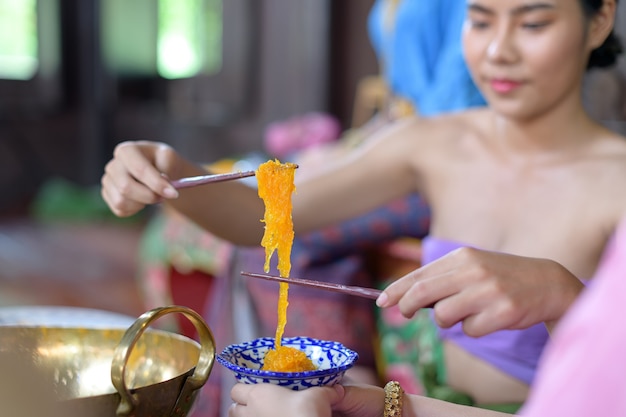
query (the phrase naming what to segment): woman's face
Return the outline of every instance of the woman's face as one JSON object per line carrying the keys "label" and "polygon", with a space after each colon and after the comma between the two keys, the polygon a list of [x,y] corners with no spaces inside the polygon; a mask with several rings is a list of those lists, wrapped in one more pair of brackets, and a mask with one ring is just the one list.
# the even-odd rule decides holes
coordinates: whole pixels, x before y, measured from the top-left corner
{"label": "woman's face", "polygon": [[518,119],[530,119],[542,114],[568,100],[580,100],[580,87],[588,58],[589,50],[586,39],[587,25],[579,0],[467,0],[468,11],[463,33],[463,45],[466,60],[475,81],[494,111],[507,116]]}

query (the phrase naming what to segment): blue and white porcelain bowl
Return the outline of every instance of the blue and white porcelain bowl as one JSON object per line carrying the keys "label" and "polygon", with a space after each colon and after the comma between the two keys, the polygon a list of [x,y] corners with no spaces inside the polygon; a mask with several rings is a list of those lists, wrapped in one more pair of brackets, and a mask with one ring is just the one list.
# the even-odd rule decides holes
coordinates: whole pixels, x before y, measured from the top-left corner
{"label": "blue and white porcelain bowl", "polygon": [[227,346],[216,358],[219,363],[233,372],[238,382],[249,384],[268,383],[286,387],[295,390],[301,390],[315,386],[332,385],[340,382],[347,370],[352,367],[358,358],[358,354],[354,351],[337,342],[320,340],[306,337],[282,338],[282,345],[291,347],[304,351],[317,367],[315,371],[295,372],[276,372],[261,370],[264,358],[267,352],[274,347],[274,338],[267,337],[257,339],[247,342]]}

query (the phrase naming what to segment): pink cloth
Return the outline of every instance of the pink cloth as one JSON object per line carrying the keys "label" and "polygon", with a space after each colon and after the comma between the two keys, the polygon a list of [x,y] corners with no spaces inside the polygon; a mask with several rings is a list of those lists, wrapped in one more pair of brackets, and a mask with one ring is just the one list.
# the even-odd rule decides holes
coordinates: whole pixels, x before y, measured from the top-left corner
{"label": "pink cloth", "polygon": [[607,249],[595,277],[558,326],[552,341],[545,350],[530,397],[520,414],[529,417],[561,416],[574,417],[603,416],[626,416],[626,326],[624,322],[626,313],[626,217]]}
{"label": "pink cloth", "polygon": [[312,112],[285,120],[272,123],[268,125],[265,132],[264,143],[267,152],[274,157],[285,158],[300,150],[329,143],[337,140],[341,134],[341,127],[339,121],[329,114],[316,112]]}

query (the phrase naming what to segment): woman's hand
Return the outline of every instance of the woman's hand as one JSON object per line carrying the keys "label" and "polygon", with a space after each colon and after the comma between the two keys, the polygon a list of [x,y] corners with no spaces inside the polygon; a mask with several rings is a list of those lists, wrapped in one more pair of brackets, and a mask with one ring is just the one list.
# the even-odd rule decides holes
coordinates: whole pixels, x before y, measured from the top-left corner
{"label": "woman's hand", "polygon": [[332,417],[332,405],[340,400],[344,393],[343,387],[339,385],[331,387],[314,387],[301,391],[295,391],[272,384],[246,384],[238,383],[231,389],[231,397],[234,402],[229,410],[229,417],[279,417],[283,416],[316,417]]}
{"label": "woman's hand", "polygon": [[182,159],[169,145],[161,143],[142,141],[121,143],[115,149],[113,159],[106,165],[104,174],[101,181],[102,186],[101,195],[110,208],[117,216],[126,217],[135,214],[147,205],[157,203],[165,199],[173,199],[178,197],[178,192],[169,182],[167,176],[177,176]]}
{"label": "woman's hand", "polygon": [[563,315],[585,286],[580,281],[560,264],[549,260],[523,257],[469,248],[461,248],[401,278],[387,287],[376,302],[381,307],[398,306],[404,317],[411,317],[421,308],[433,305],[435,319],[440,326],[446,328],[462,321],[465,334],[477,337],[502,329],[521,329],[545,321],[549,328]]}
{"label": "woman's hand", "polygon": [[251,385],[238,383],[231,389],[231,397],[235,403],[229,409],[229,417],[279,417],[283,416],[316,417],[331,417],[335,411],[345,417],[378,417],[383,414],[384,402],[384,392],[382,388],[370,385],[349,385],[345,386],[338,384],[331,387],[314,387],[301,391],[293,391],[286,388],[268,384],[255,384]]}

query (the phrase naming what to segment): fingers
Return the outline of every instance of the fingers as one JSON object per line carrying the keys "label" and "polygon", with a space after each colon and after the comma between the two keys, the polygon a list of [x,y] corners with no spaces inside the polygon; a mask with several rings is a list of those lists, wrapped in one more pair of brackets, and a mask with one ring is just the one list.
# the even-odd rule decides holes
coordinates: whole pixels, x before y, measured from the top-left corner
{"label": "fingers", "polygon": [[134,214],[140,210],[148,204],[153,204],[159,202],[162,198],[147,188],[130,177],[121,178],[117,184],[113,176],[106,174],[102,177],[101,185],[102,183],[101,195],[110,208],[117,216],[126,217]]}
{"label": "fingers", "polygon": [[231,398],[233,402],[229,408],[228,413],[228,417],[250,417],[258,415],[262,415],[262,410],[255,410],[248,407],[248,401],[252,394],[251,394],[254,389],[259,387],[256,385],[236,383],[231,390]]}
{"label": "fingers", "polygon": [[438,326],[442,328],[448,328],[459,322],[464,320],[477,312],[477,308],[473,299],[475,298],[465,292],[461,292],[448,297],[436,303],[433,309],[433,317]]}
{"label": "fingers", "polygon": [[[408,274],[392,283],[387,287],[383,291],[376,301],[377,305],[382,308],[390,307],[399,304],[404,298],[404,304],[401,310],[403,314],[408,317],[412,316],[407,310],[415,309],[428,304],[433,301],[433,297],[429,292],[428,274],[422,271],[428,267],[423,267]],[[409,293],[414,299],[408,300]]]}
{"label": "fingers", "polygon": [[231,417],[242,417],[242,408],[244,407],[236,403],[232,403],[229,408],[228,411],[228,416]]}
{"label": "fingers", "polygon": [[232,403],[228,410],[228,416],[231,417],[252,417],[257,416],[254,414],[254,410],[250,410],[247,406],[240,404],[236,403]]}
{"label": "fingers", "polygon": [[255,385],[238,383],[233,386],[231,390],[231,399],[236,403],[242,405],[247,405],[247,399],[250,395],[250,392],[254,389]]}
{"label": "fingers", "polygon": [[323,390],[326,397],[331,407],[337,404],[344,398],[345,394],[345,389],[343,385],[339,384],[336,384],[331,387],[322,387],[321,389]]}
{"label": "fingers", "polygon": [[271,384],[246,384],[238,383],[231,390],[231,397],[234,402],[229,409],[229,416],[234,417],[277,417],[298,415],[302,417],[331,417],[331,406],[340,402],[344,394],[344,389],[341,385],[318,387],[312,387],[302,391],[293,391],[286,388]]}
{"label": "fingers", "polygon": [[[117,146],[114,153],[114,158],[106,165],[104,174],[101,180],[101,195],[110,208],[117,216],[126,217],[134,214],[149,204],[154,204],[161,201],[165,198],[178,198],[178,193],[161,173],[155,164],[155,160],[161,160],[160,164],[165,166],[169,163],[164,160],[171,159],[171,149],[165,145],[129,142],[125,142]],[[158,154],[169,154],[164,156]]]}
{"label": "fingers", "polygon": [[[440,274],[428,274],[428,276],[415,279],[413,285],[410,286],[400,298],[397,304],[399,309],[403,316],[410,318],[420,309],[434,306],[442,300],[448,299],[458,292],[461,288],[456,277],[455,273],[452,271]],[[420,271],[421,276],[427,271]]]}
{"label": "fingers", "polygon": [[114,158],[110,165],[110,170],[114,181],[121,191],[125,191],[132,187],[132,183],[128,179],[129,176],[138,183],[142,184],[154,193],[165,198],[173,198],[177,197],[178,193],[162,174],[162,171],[169,167],[170,161],[173,157],[173,151],[168,145],[162,144],[149,144],[145,142],[132,143],[126,142],[117,146],[114,153]]}
{"label": "fingers", "polygon": [[431,307],[436,303],[460,291],[463,287],[464,283],[462,266],[466,263],[464,259],[472,255],[464,253],[474,251],[469,248],[463,248],[447,255],[404,276],[387,287],[376,302],[379,307],[389,307],[397,304],[404,317],[412,317],[419,308]]}
{"label": "fingers", "polygon": [[509,323],[505,320],[499,320],[498,315],[489,311],[483,311],[478,314],[469,316],[464,319],[462,325],[464,333],[471,337],[481,337],[496,331],[509,328]]}

